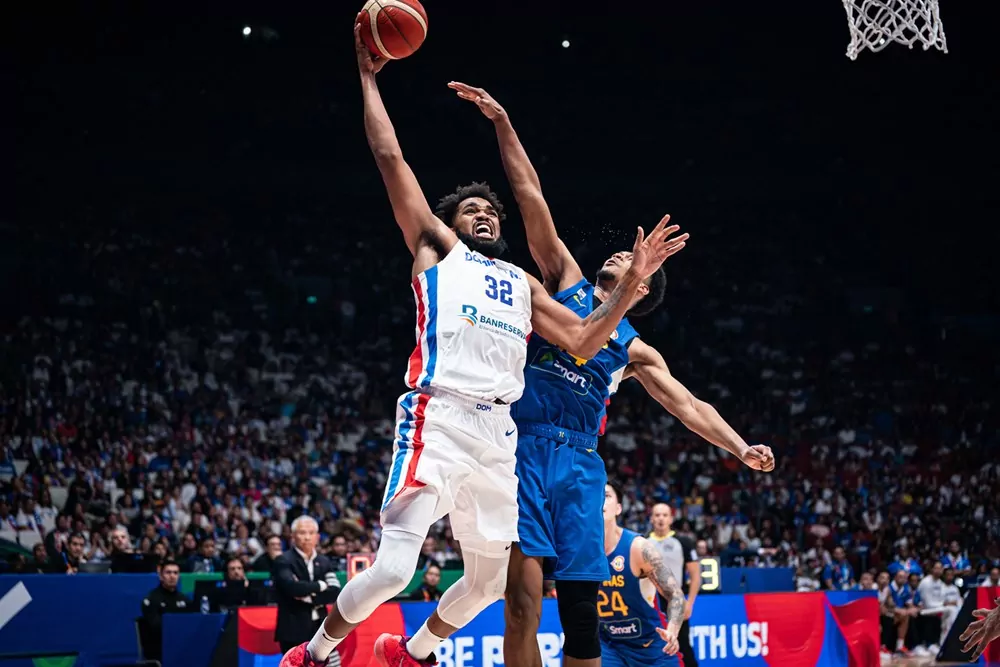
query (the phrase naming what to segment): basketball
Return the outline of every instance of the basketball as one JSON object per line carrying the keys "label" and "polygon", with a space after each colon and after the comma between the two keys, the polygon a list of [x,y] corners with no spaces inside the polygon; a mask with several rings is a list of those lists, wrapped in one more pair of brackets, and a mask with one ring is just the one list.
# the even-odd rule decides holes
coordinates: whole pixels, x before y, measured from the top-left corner
{"label": "basketball", "polygon": [[372,54],[388,59],[400,59],[412,55],[420,46],[426,37],[428,24],[426,12],[418,0],[368,0],[363,7],[361,18],[361,37]]}

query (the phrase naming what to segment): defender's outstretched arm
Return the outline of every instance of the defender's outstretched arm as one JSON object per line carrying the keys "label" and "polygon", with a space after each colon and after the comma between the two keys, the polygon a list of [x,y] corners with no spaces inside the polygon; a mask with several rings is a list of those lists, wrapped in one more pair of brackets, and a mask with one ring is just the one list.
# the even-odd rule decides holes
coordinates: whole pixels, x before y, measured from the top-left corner
{"label": "defender's outstretched arm", "polygon": [[546,290],[552,294],[572,286],[584,278],[579,266],[558,234],[549,208],[543,196],[539,178],[505,111],[485,90],[457,82],[452,82],[448,84],[462,99],[475,103],[486,117],[493,121],[495,128],[505,171],[524,221],[530,252],[541,272]]}

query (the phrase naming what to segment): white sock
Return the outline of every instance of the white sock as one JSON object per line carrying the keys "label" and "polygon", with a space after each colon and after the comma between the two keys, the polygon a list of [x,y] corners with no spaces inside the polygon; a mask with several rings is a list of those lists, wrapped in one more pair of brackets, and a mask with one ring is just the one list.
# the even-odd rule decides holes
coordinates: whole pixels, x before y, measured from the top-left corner
{"label": "white sock", "polygon": [[325,661],[335,649],[338,644],[342,642],[344,638],[334,638],[329,636],[325,631],[325,627],[321,626],[316,633],[307,646],[307,650],[310,656],[317,661]]}
{"label": "white sock", "polygon": [[429,630],[426,621],[421,627],[406,643],[407,650],[411,656],[418,660],[427,660],[444,640],[444,638],[438,637]]}
{"label": "white sock", "polygon": [[896,647],[896,651],[902,649],[904,644],[904,640],[902,639],[897,639]]}

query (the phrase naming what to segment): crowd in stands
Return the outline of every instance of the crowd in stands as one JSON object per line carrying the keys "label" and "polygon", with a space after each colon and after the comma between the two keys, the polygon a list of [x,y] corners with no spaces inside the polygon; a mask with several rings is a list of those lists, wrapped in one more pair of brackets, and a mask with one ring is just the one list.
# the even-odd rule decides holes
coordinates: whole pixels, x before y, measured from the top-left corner
{"label": "crowd in stands", "polygon": [[[320,522],[322,552],[337,556],[375,550],[379,539],[378,511],[392,445],[394,406],[413,339],[408,256],[403,248],[362,227],[322,225],[326,213],[313,211],[246,234],[218,233],[219,221],[203,220],[178,234],[168,226],[138,228],[89,220],[43,229],[22,239],[23,262],[33,265],[32,291],[0,334],[0,535],[33,551],[8,563],[13,570],[62,572],[128,550],[174,557],[187,572],[222,571],[225,556],[240,556],[249,570],[268,571],[270,559],[288,544],[291,520],[308,513]],[[745,566],[791,566],[817,587],[854,585],[863,571],[930,569],[940,559],[967,579],[987,576],[1000,562],[1000,471],[995,410],[991,415],[991,368],[948,341],[944,329],[905,309],[860,307],[845,295],[851,276],[823,282],[800,279],[823,265],[823,257],[788,252],[777,239],[743,246],[708,224],[693,249],[670,261],[667,305],[635,326],[663,351],[674,375],[721,412],[748,442],[772,445],[779,465],[773,475],[755,473],[694,435],[630,382],[615,396],[601,448],[611,476],[624,482],[624,525],[645,532],[652,503],[667,502],[677,509],[676,529],[699,540],[699,551]],[[425,544],[424,565],[461,560],[446,521],[439,523]],[[841,562],[852,568],[845,582]]]}

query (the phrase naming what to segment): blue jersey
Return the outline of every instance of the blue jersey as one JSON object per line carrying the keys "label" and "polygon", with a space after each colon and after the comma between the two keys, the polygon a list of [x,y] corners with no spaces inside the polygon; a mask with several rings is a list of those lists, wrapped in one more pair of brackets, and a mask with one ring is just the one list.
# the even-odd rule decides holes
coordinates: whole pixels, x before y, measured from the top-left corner
{"label": "blue jersey", "polygon": [[634,649],[647,649],[654,645],[661,651],[664,643],[656,632],[656,627],[665,627],[666,621],[657,607],[657,592],[652,582],[647,579],[640,579],[633,574],[630,562],[630,551],[632,543],[640,535],[624,528],[620,540],[608,558],[610,569],[610,578],[602,583],[599,590],[597,607],[600,621],[600,638],[602,642]]}
{"label": "blue jersey", "polygon": [[[525,423],[548,425],[596,437],[603,433],[607,404],[621,379],[628,362],[628,345],[639,335],[624,318],[613,333],[611,338],[593,359],[586,361],[573,356],[534,333],[528,341],[527,362],[524,373],[525,388],[521,398],[512,408],[512,415],[518,425]],[[583,319],[594,311],[594,286],[584,279],[571,287],[553,295],[554,299],[572,310]]]}

